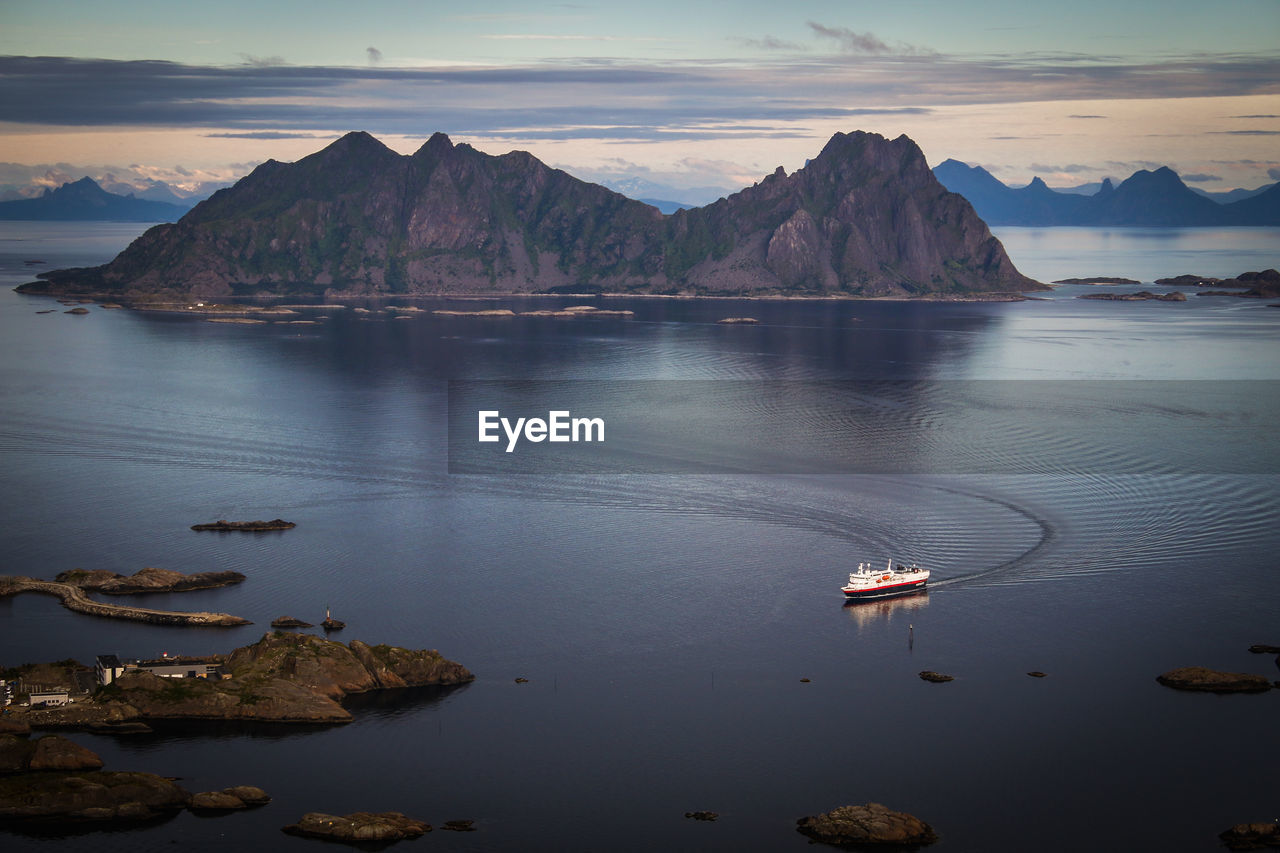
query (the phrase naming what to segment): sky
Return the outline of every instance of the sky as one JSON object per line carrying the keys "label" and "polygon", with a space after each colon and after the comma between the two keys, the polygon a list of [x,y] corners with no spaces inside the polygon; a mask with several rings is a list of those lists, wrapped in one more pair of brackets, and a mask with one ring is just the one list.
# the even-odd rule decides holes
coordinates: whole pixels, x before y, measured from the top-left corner
{"label": "sky", "polygon": [[108,174],[137,185],[159,179],[184,188],[236,179],[264,160],[296,161],[350,130],[366,130],[394,149],[409,154],[437,130],[494,155],[520,148],[587,181],[641,179],[670,188],[740,188],[783,166],[789,172],[803,166],[835,132],[862,130],[915,139],[932,166],[950,157],[985,168],[1010,185],[1021,186],[1037,175],[1062,188],[1168,164],[1193,186],[1218,191],[1280,181],[1280,0],[1146,0],[1058,3],[946,0],[769,0],[546,3],[491,0],[471,7],[432,0],[180,3],[0,0],[0,186]]}

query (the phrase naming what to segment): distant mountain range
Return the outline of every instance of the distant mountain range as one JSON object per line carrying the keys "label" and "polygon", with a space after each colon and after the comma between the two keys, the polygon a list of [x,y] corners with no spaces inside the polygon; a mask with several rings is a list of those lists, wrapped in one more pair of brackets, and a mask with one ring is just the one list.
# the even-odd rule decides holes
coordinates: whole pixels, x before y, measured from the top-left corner
{"label": "distant mountain range", "polygon": [[1107,178],[1093,195],[1051,190],[1038,176],[1027,187],[1009,188],[983,168],[948,159],[932,169],[940,182],[950,190],[964,196],[988,224],[1034,226],[1128,226],[1173,227],[1246,225],[1280,225],[1280,183],[1238,200],[1222,204],[1188,187],[1174,171],[1165,166],[1154,171],[1140,170],[1115,187]]}
{"label": "distant mountain range", "polygon": [[0,220],[77,221],[174,222],[190,210],[188,205],[137,198],[132,195],[121,195],[104,191],[92,178],[86,177],[77,181],[64,184],[56,189],[47,189],[39,197],[0,202]]}
{"label": "distant mountain range", "polygon": [[1000,244],[963,198],[946,190],[932,174],[919,147],[905,136],[892,140],[861,132],[835,135],[806,167],[788,176],[781,167],[758,183],[711,204],[665,216],[653,207],[547,166],[525,151],[491,156],[437,132],[414,155],[399,155],[365,132],[355,132],[294,163],[266,162],[230,188],[219,191],[173,224],[152,227],[106,266],[46,272],[21,292],[208,297],[261,294],[348,295],[607,291],[712,295],[770,294],[917,295],[1030,290],[1042,287],[1016,271]]}

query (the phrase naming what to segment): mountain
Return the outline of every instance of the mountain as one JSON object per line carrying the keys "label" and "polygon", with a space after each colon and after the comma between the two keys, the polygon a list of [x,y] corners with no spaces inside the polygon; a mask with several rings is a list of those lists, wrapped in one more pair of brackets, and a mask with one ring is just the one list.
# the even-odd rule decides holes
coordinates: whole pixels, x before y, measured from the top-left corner
{"label": "mountain", "polygon": [[1136,172],[1115,188],[1107,178],[1094,195],[1052,191],[1038,176],[1026,187],[1015,189],[1005,185],[981,167],[971,167],[956,160],[947,160],[935,167],[934,173],[947,189],[965,196],[983,219],[994,225],[1057,226],[1061,225],[1175,227],[1239,225],[1278,225],[1280,218],[1274,203],[1265,201],[1268,191],[1238,201],[1221,204],[1186,186],[1175,172],[1167,167]]}
{"label": "mountain", "polygon": [[733,193],[736,189],[717,186],[679,187],[650,180],[639,176],[607,174],[600,177],[596,182],[627,197],[653,204],[649,199],[659,199],[685,207],[694,207],[709,204]]}
{"label": "mountain", "polygon": [[186,213],[188,207],[169,203],[139,199],[131,195],[123,196],[107,192],[91,179],[87,177],[65,184],[53,190],[46,189],[40,197],[0,202],[0,220],[117,221],[142,222],[173,222]]}
{"label": "mountain", "polygon": [[1272,185],[1263,192],[1225,206],[1236,218],[1235,224],[1253,224],[1280,225],[1280,183]]}
{"label": "mountain", "polygon": [[664,214],[671,214],[683,209],[688,209],[695,206],[690,204],[674,201],[650,198],[638,198],[638,200],[657,208]]}
{"label": "mountain", "polygon": [[1193,192],[1208,198],[1220,204],[1225,204],[1234,202],[1260,195],[1277,184],[1265,184],[1255,189],[1236,188],[1228,191],[1210,191],[1195,187],[1191,188]]}
{"label": "mountain", "polygon": [[218,296],[270,293],[347,295],[535,292],[586,286],[616,292],[712,294],[899,295],[1027,290],[1038,285],[1020,274],[968,202],[942,188],[912,140],[862,133],[836,134],[807,167],[789,176],[781,168],[758,184],[710,205],[665,216],[655,208],[549,167],[524,151],[494,157],[435,133],[414,155],[397,155],[365,132],[354,132],[292,165],[268,160],[231,188],[219,191],[173,224],[151,228],[106,266],[44,273],[23,292],[89,292],[121,295]]}

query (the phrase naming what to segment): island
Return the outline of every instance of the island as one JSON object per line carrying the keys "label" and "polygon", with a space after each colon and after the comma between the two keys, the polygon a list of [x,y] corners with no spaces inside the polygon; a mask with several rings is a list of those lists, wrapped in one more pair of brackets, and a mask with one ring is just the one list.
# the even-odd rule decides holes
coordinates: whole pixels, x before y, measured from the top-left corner
{"label": "island", "polygon": [[804,167],[789,174],[781,166],[752,186],[706,206],[665,215],[656,208],[547,166],[525,151],[493,156],[436,132],[412,155],[400,155],[364,131],[349,133],[296,163],[265,162],[240,181],[200,203],[176,223],[154,226],[105,266],[42,271],[20,293],[92,296],[114,300],[216,302],[227,297],[370,297],[587,292],[680,296],[921,297],[1048,289],[1017,271],[1001,245],[963,197],[945,189],[912,139],[855,131],[835,134]]}
{"label": "island", "polygon": [[930,825],[911,814],[892,810],[879,803],[870,804],[843,806],[826,813],[797,819],[797,830],[814,841],[839,846],[872,846],[886,848],[913,849],[936,842],[939,836]]}
{"label": "island", "polygon": [[55,727],[88,727],[95,723],[145,722],[159,720],[227,720],[309,724],[342,724],[354,719],[340,701],[351,694],[410,687],[455,686],[472,682],[475,676],[461,664],[448,660],[436,650],[413,650],[387,645],[369,645],[356,639],[348,644],[304,634],[276,631],[268,633],[255,643],[212,658],[217,665],[199,668],[200,677],[162,677],[142,669],[127,670],[84,700],[59,707],[12,709],[7,719],[37,729]]}
{"label": "island", "polygon": [[1257,674],[1224,672],[1196,666],[1173,669],[1157,676],[1156,680],[1162,685],[1181,690],[1220,693],[1247,693],[1266,692],[1272,689],[1273,685],[1267,677]]}
{"label": "island", "polygon": [[[1274,298],[1280,296],[1280,272],[1275,269],[1242,273],[1234,278],[1213,280],[1214,289],[1202,291],[1198,296],[1232,296],[1248,298]],[[1219,288],[1245,288],[1228,290]]]}
{"label": "island", "polygon": [[219,531],[260,532],[286,530],[296,528],[296,523],[277,518],[269,521],[240,521],[232,522],[224,520],[219,520],[215,522],[192,525],[191,530],[196,531]]}
{"label": "island", "polygon": [[55,582],[72,585],[81,589],[112,595],[125,595],[158,592],[176,592],[217,588],[240,583],[246,580],[245,574],[233,571],[219,571],[185,574],[177,571],[151,567],[140,570],[130,577],[106,570],[90,570],[76,569],[60,573],[55,578]]}
{"label": "island", "polygon": [[1054,281],[1053,284],[1076,284],[1099,285],[1124,285],[1139,284],[1139,281],[1127,278],[1119,277],[1098,276],[1089,278],[1068,278]]}
{"label": "island", "polygon": [[1145,301],[1149,300],[1173,302],[1186,302],[1186,295],[1178,291],[1162,294],[1157,294],[1144,290],[1133,293],[1093,293],[1076,296],[1076,298],[1109,301]]}

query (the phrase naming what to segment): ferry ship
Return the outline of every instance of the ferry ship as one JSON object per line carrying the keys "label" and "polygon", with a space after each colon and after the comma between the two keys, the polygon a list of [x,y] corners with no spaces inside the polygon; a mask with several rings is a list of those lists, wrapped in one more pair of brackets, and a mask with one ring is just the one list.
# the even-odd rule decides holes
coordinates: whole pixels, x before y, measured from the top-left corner
{"label": "ferry ship", "polygon": [[857,571],[850,573],[848,582],[842,589],[847,599],[859,599],[878,598],[917,592],[925,589],[930,575],[929,570],[920,568],[914,565],[894,569],[891,558],[885,570],[873,570],[871,563],[860,563]]}

